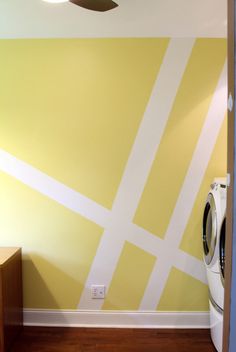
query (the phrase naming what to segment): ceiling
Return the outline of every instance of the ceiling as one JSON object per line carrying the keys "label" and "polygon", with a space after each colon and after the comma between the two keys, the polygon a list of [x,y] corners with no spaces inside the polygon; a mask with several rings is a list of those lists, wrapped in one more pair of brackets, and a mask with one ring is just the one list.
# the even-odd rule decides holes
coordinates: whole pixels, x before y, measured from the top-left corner
{"label": "ceiling", "polygon": [[102,13],[93,12],[76,6],[71,3],[51,4],[38,0],[0,0],[0,38],[36,38],[97,37],[214,37],[226,37],[227,31],[227,0],[118,0],[116,1],[120,6],[108,12]]}

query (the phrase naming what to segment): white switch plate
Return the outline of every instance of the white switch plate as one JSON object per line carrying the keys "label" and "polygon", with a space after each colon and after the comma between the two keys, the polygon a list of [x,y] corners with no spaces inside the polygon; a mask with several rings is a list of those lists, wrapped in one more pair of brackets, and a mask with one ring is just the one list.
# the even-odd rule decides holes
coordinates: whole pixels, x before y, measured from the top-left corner
{"label": "white switch plate", "polygon": [[105,286],[103,285],[91,285],[91,298],[94,299],[101,299],[105,298]]}

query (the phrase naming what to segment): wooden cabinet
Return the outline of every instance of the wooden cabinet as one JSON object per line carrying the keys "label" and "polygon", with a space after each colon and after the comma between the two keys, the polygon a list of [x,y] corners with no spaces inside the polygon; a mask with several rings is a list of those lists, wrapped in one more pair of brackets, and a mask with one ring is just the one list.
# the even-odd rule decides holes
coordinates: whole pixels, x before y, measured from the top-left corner
{"label": "wooden cabinet", "polygon": [[0,352],[5,352],[9,350],[16,337],[19,333],[22,327],[23,323],[22,296],[22,271],[21,248],[16,248],[0,247]]}

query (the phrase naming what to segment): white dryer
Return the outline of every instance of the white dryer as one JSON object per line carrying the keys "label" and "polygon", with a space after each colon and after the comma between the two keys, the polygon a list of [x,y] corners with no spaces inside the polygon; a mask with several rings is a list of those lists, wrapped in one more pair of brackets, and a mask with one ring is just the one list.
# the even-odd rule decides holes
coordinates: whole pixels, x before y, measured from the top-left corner
{"label": "white dryer", "polygon": [[209,290],[210,312],[211,334],[213,342],[217,350],[221,352],[222,350],[223,320],[224,290],[224,287],[222,283],[222,276],[220,262],[220,235],[223,228],[223,223],[226,210],[226,178],[216,178],[212,184],[208,195],[204,211],[203,220],[203,238],[204,260],[206,268]]}

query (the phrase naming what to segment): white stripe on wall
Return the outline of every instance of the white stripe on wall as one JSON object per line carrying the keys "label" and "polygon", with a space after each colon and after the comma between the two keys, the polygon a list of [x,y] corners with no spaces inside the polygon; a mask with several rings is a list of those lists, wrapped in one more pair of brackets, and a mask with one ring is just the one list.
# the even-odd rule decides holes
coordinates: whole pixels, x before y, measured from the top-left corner
{"label": "white stripe on wall", "polygon": [[[92,202],[93,206],[89,209],[89,206],[87,209],[87,216],[90,220],[94,219],[92,208],[94,208],[94,214],[96,211],[96,204],[74,190],[70,189],[59,182],[49,177],[40,171],[25,163],[8,153],[0,149],[0,170],[6,173],[44,195],[73,211],[84,214],[80,209],[83,205],[83,200],[84,198],[87,204]],[[146,230],[131,222],[119,221],[116,228],[118,229],[119,234],[116,245],[122,248],[125,240],[141,248],[151,254],[158,257],[159,253],[166,252],[168,249],[167,244],[160,238],[152,234]],[[194,261],[195,265],[188,266],[188,268],[198,268],[192,271],[192,276],[199,278],[199,276],[204,283],[205,281],[204,275],[202,275],[202,262],[194,258],[186,253],[179,250],[175,253],[178,258],[178,264],[184,263],[188,260],[190,262]],[[103,215],[100,219],[105,219],[106,223],[109,224],[110,211],[105,209],[108,213]],[[108,248],[106,252],[113,256],[109,249],[110,236],[107,241]],[[77,207],[77,201],[81,205]],[[100,208],[98,204],[98,213]],[[69,197],[72,193],[73,197]]]}
{"label": "white stripe on wall", "polygon": [[187,39],[183,40],[177,39],[171,39],[168,47],[145,112],[126,166],[112,209],[116,219],[120,214],[123,219],[126,219],[131,222],[134,216],[146,183],[162,137],[164,130],[184,72],[195,41],[194,39]]}
{"label": "white stripe on wall", "polygon": [[107,226],[110,215],[110,211],[107,209],[65,185],[35,168],[25,162],[18,159],[2,149],[0,149],[0,170],[12,176],[23,183],[60,204],[94,222],[103,227]]}
{"label": "white stripe on wall", "polygon": [[[165,286],[171,267],[174,266],[206,284],[205,270],[202,261],[182,251],[178,248],[198,191],[224,117],[226,107],[225,88],[225,67],[218,85],[202,132],[186,177],[164,240],[132,223],[133,218],[154,159],[174,100],[194,43],[194,39],[172,39],[168,48],[148,105],[129,158],[126,167],[113,207],[111,211],[105,208],[81,194],[54,179],[3,150],[0,150],[0,170],[12,176],[28,186],[73,211],[83,216],[105,228],[104,234],[100,243],[79,304],[80,309],[100,309],[104,300],[91,300],[90,295],[90,284],[105,284],[108,289],[125,242],[128,241],[158,258],[140,306],[141,311],[155,310]],[[162,87],[169,87],[170,91],[165,91]]]}
{"label": "white stripe on wall", "polygon": [[[91,300],[90,290],[90,286],[95,283],[104,284],[108,290],[121,252],[122,242],[122,237],[127,233],[124,228],[119,229],[125,221],[132,221],[136,210],[160,142],[165,127],[180,83],[193,47],[195,39],[171,39],[152,92],[150,99],[137,135],[120,184],[112,209],[112,218],[111,227],[105,230],[103,238],[102,238],[84,288],[78,307],[81,309],[92,306],[92,309],[101,309],[103,302],[102,300]],[[101,278],[101,268],[106,268],[106,270]],[[117,242],[117,237],[120,238],[119,246],[116,246]],[[109,268],[108,266],[107,256],[109,254]],[[109,249],[106,243],[109,240]],[[102,280],[100,283],[96,280]]]}
{"label": "white stripe on wall", "polygon": [[[164,239],[172,250],[178,249],[186,226],[192,210],[194,203],[205,173],[221,127],[226,113],[227,89],[227,66],[225,64],[220,77],[204,124],[187,173],[181,190],[172,216]],[[155,266],[140,306],[140,310],[153,310],[157,307],[170,272],[172,266],[170,262],[171,255],[167,254],[162,260],[158,260]],[[188,268],[184,264],[184,273]]]}
{"label": "white stripe on wall", "polygon": [[[200,281],[203,283],[208,284],[206,275],[206,271],[205,267],[204,262],[179,249],[175,252],[175,256],[173,259],[173,266],[177,268],[178,270],[182,271]],[[198,235],[201,236],[201,234]]]}

